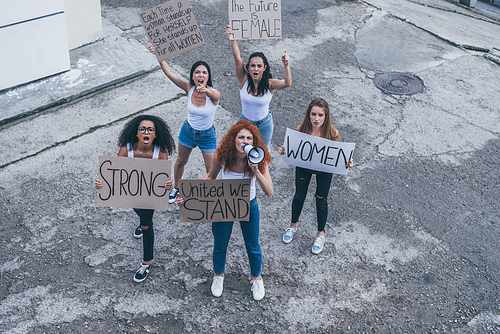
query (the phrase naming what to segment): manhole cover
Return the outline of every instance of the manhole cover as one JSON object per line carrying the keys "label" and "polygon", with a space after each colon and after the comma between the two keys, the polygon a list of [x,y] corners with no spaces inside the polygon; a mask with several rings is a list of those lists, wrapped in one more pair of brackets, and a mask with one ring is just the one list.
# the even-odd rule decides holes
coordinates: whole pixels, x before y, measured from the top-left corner
{"label": "manhole cover", "polygon": [[400,73],[383,73],[375,76],[374,81],[375,86],[381,90],[385,93],[400,95],[408,95],[418,93],[423,91],[424,86],[422,80],[416,76],[408,74]]}

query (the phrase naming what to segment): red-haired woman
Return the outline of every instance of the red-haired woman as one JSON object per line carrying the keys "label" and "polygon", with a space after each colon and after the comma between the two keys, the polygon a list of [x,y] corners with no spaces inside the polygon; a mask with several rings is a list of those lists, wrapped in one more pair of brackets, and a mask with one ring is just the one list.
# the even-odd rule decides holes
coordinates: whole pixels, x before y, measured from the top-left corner
{"label": "red-haired woman", "polygon": [[[250,214],[249,221],[240,221],[241,228],[251,269],[253,298],[260,301],[265,295],[265,291],[261,275],[262,259],[262,253],[259,241],[259,209],[257,204],[255,184],[257,180],[263,191],[270,197],[273,192],[273,185],[268,166],[272,159],[260,136],[260,130],[248,120],[241,120],[234,124],[220,142],[211,169],[204,179],[216,179],[218,175],[220,179],[251,179],[250,202]],[[212,294],[216,297],[221,297],[223,290],[223,284],[227,249],[234,222],[212,222],[212,230],[214,238],[213,259],[213,268],[215,274],[211,288]],[[250,162],[243,148],[245,144],[263,147],[265,154],[264,160],[257,165]],[[180,197],[177,202],[180,207],[184,201]]]}
{"label": "red-haired woman", "polygon": [[[303,206],[312,174],[316,174],[316,197],[317,219],[318,230],[312,248],[313,254],[319,254],[323,249],[325,241],[324,231],[328,214],[328,206],[327,199],[333,174],[299,167],[296,167],[295,187],[296,189],[292,204],[292,213],[291,224],[287,229],[283,236],[283,242],[287,244],[291,242],[297,230],[297,225]],[[332,125],[330,112],[328,104],[323,98],[316,98],[311,101],[305,113],[302,123],[297,127],[297,131],[334,141],[340,141],[340,135],[338,130]],[[285,149],[282,145],[278,151],[281,155],[285,154]],[[345,168],[354,166],[351,158]]]}

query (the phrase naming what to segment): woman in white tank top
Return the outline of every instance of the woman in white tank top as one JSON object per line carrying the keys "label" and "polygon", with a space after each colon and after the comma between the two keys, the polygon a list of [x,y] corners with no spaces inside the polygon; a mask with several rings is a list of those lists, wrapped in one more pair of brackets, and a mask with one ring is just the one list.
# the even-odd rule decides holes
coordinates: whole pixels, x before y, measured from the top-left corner
{"label": "woman in white tank top", "polygon": [[[161,159],[168,160],[168,155],[175,151],[175,142],[171,135],[170,127],[160,118],[156,116],[146,115],[142,115],[134,118],[126,124],[120,134],[118,142],[120,148],[118,154],[119,157],[141,158],[152,159]],[[146,209],[134,209],[140,219],[140,225],[134,230],[134,237],[139,238],[143,238],[143,260],[139,269],[134,276],[134,281],[138,283],[144,281],[149,274],[153,252],[154,240],[153,219],[154,210]],[[102,180],[98,179],[95,182],[96,189],[100,189],[103,185]],[[166,181],[165,188],[170,191],[172,187],[172,181]]]}
{"label": "woman in white tank top", "polygon": [[242,107],[242,111],[240,119],[247,119],[253,122],[261,132],[261,136],[265,146],[269,147],[272,137],[274,127],[274,123],[269,108],[270,103],[275,90],[280,90],[291,86],[292,82],[291,73],[289,65],[289,57],[286,50],[285,51],[282,60],[284,67],[284,80],[272,78],[268,61],[264,54],[260,52],[256,52],[250,55],[248,63],[245,67],[236,40],[231,39],[233,32],[232,28],[228,24],[226,32],[231,40],[231,48],[235,63],[236,74],[239,81],[240,96]]}
{"label": "woman in white tank top", "polygon": [[[210,67],[205,61],[197,61],[191,68],[189,81],[183,79],[176,75],[165,61],[161,61],[160,66],[167,77],[177,86],[186,92],[188,96],[187,102],[188,116],[181,129],[178,139],[178,156],[174,165],[174,185],[169,197],[169,203],[174,203],[178,195],[178,185],[193,148],[197,146],[201,149],[205,164],[206,172],[210,169],[216,148],[216,135],[213,122],[215,113],[221,94],[212,87],[212,81]],[[155,49],[153,45],[149,43],[149,49],[151,53],[155,54]]]}
{"label": "woman in white tank top", "polygon": [[[271,196],[273,192],[273,185],[268,166],[272,159],[260,136],[260,131],[249,120],[239,120],[220,141],[212,167],[204,179],[214,179],[218,176],[222,179],[251,179],[250,204],[250,216],[248,221],[239,221],[244,240],[250,266],[253,296],[255,300],[260,300],[266,295],[261,275],[262,259],[262,253],[259,241],[259,224],[260,218],[258,205],[255,195],[255,185],[257,181],[266,195]],[[214,279],[211,288],[212,294],[216,297],[221,297],[223,290],[223,284],[227,249],[234,222],[212,222],[212,232],[214,237],[213,260]],[[263,147],[265,154],[263,161],[257,165],[250,162],[243,148],[245,144]],[[183,199],[179,198],[177,202],[180,207],[183,203]]]}

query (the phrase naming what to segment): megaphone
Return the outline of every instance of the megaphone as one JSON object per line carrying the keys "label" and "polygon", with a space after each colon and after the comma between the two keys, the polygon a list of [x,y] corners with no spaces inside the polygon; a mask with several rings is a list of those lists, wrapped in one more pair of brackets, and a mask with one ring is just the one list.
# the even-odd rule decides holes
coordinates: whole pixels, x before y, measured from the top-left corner
{"label": "megaphone", "polygon": [[265,152],[263,148],[256,146],[255,147],[251,145],[247,144],[246,143],[243,147],[248,156],[248,160],[252,163],[254,164],[258,164],[263,161],[265,156]]}

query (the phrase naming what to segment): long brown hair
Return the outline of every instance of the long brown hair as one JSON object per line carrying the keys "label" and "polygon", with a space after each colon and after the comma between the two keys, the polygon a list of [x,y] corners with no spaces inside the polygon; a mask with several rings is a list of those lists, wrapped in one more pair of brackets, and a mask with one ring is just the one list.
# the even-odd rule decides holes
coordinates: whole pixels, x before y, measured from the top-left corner
{"label": "long brown hair", "polygon": [[[245,129],[251,132],[253,137],[253,146],[258,146],[264,149],[265,155],[264,159],[259,165],[259,172],[264,173],[265,166],[273,160],[262,140],[258,128],[253,123],[243,118],[233,125],[221,140],[216,151],[216,155],[218,163],[224,166],[224,171],[231,171],[237,160],[237,152],[235,142],[237,134],[243,129]],[[244,174],[253,177],[253,173],[250,167],[246,163]]]}
{"label": "long brown hair", "polygon": [[310,119],[310,115],[312,107],[316,106],[322,108],[325,114],[324,122],[321,128],[321,137],[330,140],[336,141],[340,141],[340,136],[339,131],[332,125],[331,116],[328,104],[324,99],[320,98],[316,98],[312,100],[307,109],[302,122],[298,127],[298,131],[308,134],[311,134],[313,128]]}

